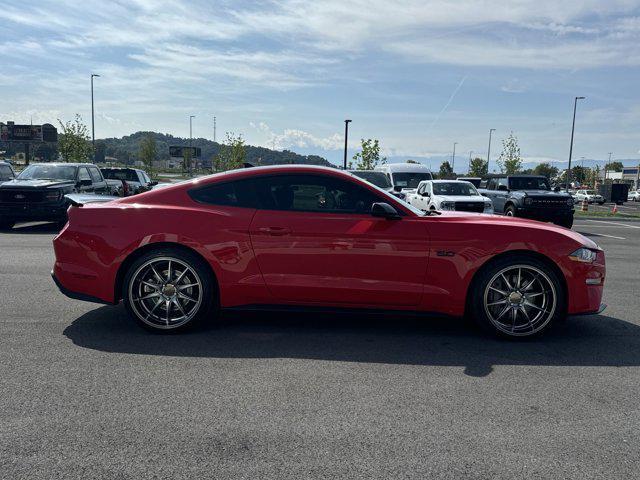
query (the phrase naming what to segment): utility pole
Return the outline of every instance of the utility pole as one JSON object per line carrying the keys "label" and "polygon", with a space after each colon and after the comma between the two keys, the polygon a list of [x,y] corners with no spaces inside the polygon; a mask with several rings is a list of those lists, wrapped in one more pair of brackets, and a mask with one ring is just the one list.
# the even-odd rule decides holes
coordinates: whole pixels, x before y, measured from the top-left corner
{"label": "utility pole", "polygon": [[101,77],[97,74],[91,74],[91,105],[92,127],[92,144],[94,156],[94,162],[96,161],[95,138],[95,130],[94,107],[94,77]]}
{"label": "utility pole", "polygon": [[490,156],[491,146],[492,131],[493,132],[497,129],[490,129],[489,134],[488,152],[487,154],[486,173],[487,175],[489,171]]}
{"label": "utility pole", "polygon": [[473,150],[469,151],[469,158],[468,171],[470,174],[471,170],[471,165]]}
{"label": "utility pole", "polygon": [[608,167],[611,162],[611,160],[612,152],[609,152],[608,155],[608,162],[606,162],[604,170],[604,183],[606,183],[607,176],[608,172]]}
{"label": "utility pole", "polygon": [[344,119],[345,125],[345,135],[344,152],[344,156],[343,169],[347,171],[347,155],[348,135],[348,126],[351,121],[353,120],[347,119],[345,121]]}
{"label": "utility pole", "polygon": [[585,99],[584,95],[579,97],[575,97],[574,102],[573,118],[572,127],[570,146],[569,159],[567,173],[566,192],[568,192],[571,179],[571,166],[573,145],[574,137],[575,123],[577,104],[577,100]]}
{"label": "utility pole", "polygon": [[216,141],[216,116],[214,116],[213,119],[213,138],[214,144]]}
{"label": "utility pole", "polygon": [[455,154],[457,142],[454,142],[453,146],[452,161],[452,172],[455,176]]}
{"label": "utility pole", "polygon": [[192,143],[192,119],[196,117],[194,115],[190,115],[189,121],[190,125],[189,149],[190,151],[188,158],[189,158],[189,164],[188,166],[189,176],[191,176],[192,170],[192,158],[193,154]]}

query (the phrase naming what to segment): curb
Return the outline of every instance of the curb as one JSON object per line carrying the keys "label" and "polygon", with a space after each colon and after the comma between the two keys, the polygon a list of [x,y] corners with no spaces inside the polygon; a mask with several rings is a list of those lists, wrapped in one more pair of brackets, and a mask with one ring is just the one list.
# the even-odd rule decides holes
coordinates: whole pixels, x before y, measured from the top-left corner
{"label": "curb", "polygon": [[621,217],[623,216],[615,217],[610,217],[588,216],[580,216],[574,215],[574,221],[579,220],[588,220],[611,221],[615,221],[636,222],[640,222],[640,218],[636,217]]}

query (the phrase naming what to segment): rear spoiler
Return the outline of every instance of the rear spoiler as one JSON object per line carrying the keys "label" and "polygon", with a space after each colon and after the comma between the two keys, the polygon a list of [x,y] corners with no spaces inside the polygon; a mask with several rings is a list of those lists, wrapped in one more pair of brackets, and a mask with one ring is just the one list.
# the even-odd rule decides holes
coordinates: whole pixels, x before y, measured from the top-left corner
{"label": "rear spoiler", "polygon": [[81,207],[86,204],[93,203],[102,203],[109,202],[118,199],[122,197],[104,195],[88,194],[66,194],[65,199],[73,206]]}

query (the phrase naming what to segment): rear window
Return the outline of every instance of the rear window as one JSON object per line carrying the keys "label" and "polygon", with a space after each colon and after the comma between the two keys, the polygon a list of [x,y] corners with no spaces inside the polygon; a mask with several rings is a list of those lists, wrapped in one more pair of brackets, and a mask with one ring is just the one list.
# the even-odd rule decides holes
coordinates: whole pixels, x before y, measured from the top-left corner
{"label": "rear window", "polygon": [[125,169],[112,169],[106,168],[101,170],[104,178],[114,180],[138,181],[138,177],[135,170]]}

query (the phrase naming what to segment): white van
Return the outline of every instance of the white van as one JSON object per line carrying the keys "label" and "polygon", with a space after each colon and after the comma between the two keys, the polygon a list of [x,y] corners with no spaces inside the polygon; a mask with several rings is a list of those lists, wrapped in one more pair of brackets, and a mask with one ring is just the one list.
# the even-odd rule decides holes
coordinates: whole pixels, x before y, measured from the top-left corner
{"label": "white van", "polygon": [[385,173],[394,187],[395,191],[409,192],[414,191],[418,186],[421,181],[434,179],[431,172],[426,166],[421,164],[407,163],[394,163],[376,166],[375,170]]}

